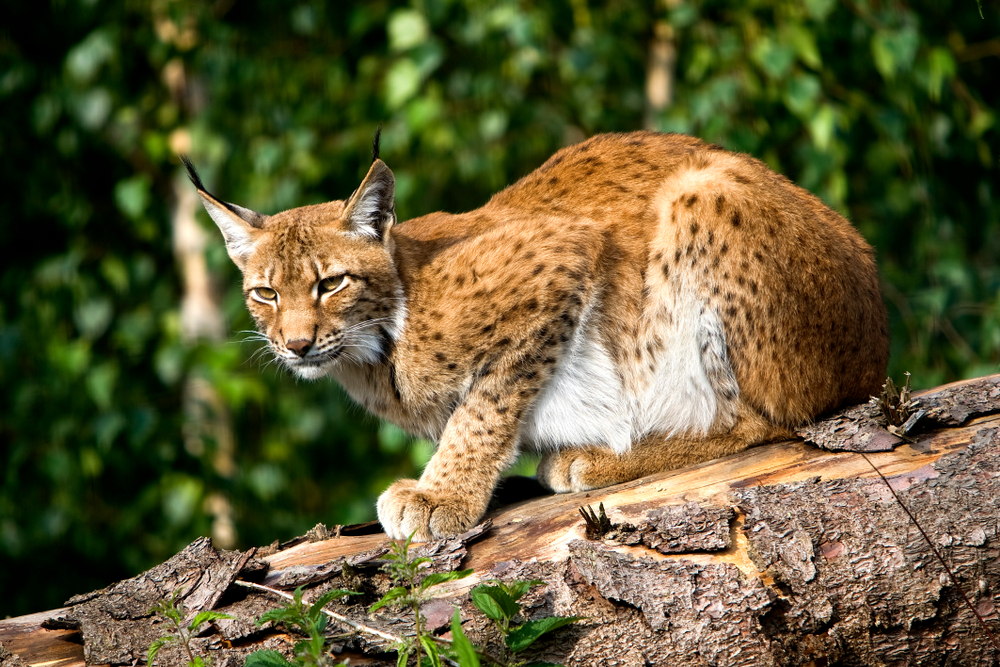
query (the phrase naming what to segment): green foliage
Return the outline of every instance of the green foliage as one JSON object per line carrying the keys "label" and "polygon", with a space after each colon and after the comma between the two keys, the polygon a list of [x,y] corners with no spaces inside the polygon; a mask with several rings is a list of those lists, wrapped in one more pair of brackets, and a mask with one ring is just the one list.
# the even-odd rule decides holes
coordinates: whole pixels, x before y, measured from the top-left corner
{"label": "green foliage", "polygon": [[[578,621],[581,617],[571,617],[551,616],[515,624],[515,619],[521,614],[521,606],[518,601],[533,587],[545,583],[540,580],[533,580],[506,582],[496,580],[476,586],[470,593],[473,604],[493,622],[506,648],[515,654],[523,651],[543,635],[547,633]],[[549,663],[532,663],[533,667]],[[506,660],[505,652],[501,657],[501,662]]]}
{"label": "green foliage", "polygon": [[405,541],[392,543],[390,552],[385,556],[386,563],[383,568],[390,576],[395,586],[368,608],[370,614],[385,606],[408,607],[413,611],[416,637],[415,641],[404,643],[397,647],[399,665],[405,665],[411,653],[415,654],[416,665],[420,666],[424,664],[423,655],[433,667],[439,667],[441,663],[440,651],[434,640],[425,630],[424,620],[420,612],[420,604],[431,598],[429,589],[440,584],[465,578],[474,573],[471,569],[421,575],[421,567],[432,560],[426,557],[412,558],[408,552],[413,538],[412,533]]}
{"label": "green foliage", "polygon": [[254,652],[247,656],[244,667],[291,667],[294,663],[289,662],[280,652],[273,650],[260,650]]}
{"label": "green foliage", "polygon": [[[540,580],[504,582],[496,581],[476,587],[471,594],[472,602],[494,622],[505,645],[499,658],[474,647],[463,632],[459,608],[455,608],[451,623],[452,639],[448,640],[430,635],[420,611],[420,604],[432,598],[429,589],[446,582],[462,580],[472,574],[472,570],[432,573],[422,576],[422,566],[432,559],[410,557],[411,535],[406,541],[394,543],[383,567],[396,585],[369,607],[369,614],[388,606],[412,609],[414,617],[414,637],[407,638],[351,621],[323,608],[334,599],[355,593],[341,589],[329,590],[307,607],[303,601],[302,586],[291,595],[255,584],[243,584],[249,587],[260,588],[290,599],[288,604],[264,613],[256,624],[281,623],[296,629],[308,637],[296,645],[294,662],[289,662],[280,652],[265,650],[254,652],[245,663],[252,667],[287,667],[295,665],[310,667],[329,665],[332,659],[327,649],[326,637],[327,615],[359,631],[392,642],[397,653],[397,666],[406,667],[412,654],[417,666],[441,667],[444,661],[464,667],[479,667],[482,659],[501,667],[523,667],[525,661],[507,661],[507,649],[516,654],[524,650],[546,633],[577,621],[578,617],[546,617],[511,625],[522,610],[518,602],[531,588],[544,582]],[[551,663],[532,663],[527,667],[544,667]],[[156,650],[171,637],[154,644]]]}
{"label": "green foliage", "polygon": [[168,621],[172,627],[173,634],[158,638],[151,643],[147,653],[146,664],[152,667],[159,651],[167,644],[173,642],[178,642],[182,644],[188,657],[188,667],[206,667],[211,664],[211,660],[207,661],[200,656],[194,656],[191,646],[191,639],[198,634],[203,624],[222,619],[232,619],[232,616],[220,612],[210,611],[203,611],[198,613],[185,626],[184,621],[184,609],[183,602],[178,599],[180,591],[175,591],[170,598],[159,602],[149,611]]}
{"label": "green foliage", "polygon": [[266,623],[282,624],[305,635],[306,639],[297,643],[294,648],[295,661],[290,664],[281,654],[274,651],[257,651],[248,656],[247,666],[269,667],[273,665],[300,665],[304,667],[325,667],[333,664],[327,650],[324,632],[330,619],[322,612],[326,605],[334,600],[350,595],[359,595],[359,593],[343,589],[330,589],[308,605],[303,600],[303,590],[301,586],[294,591],[292,600],[286,605],[266,612],[258,619],[257,624],[262,626]]}
{"label": "green foliage", "polygon": [[[374,498],[394,478],[417,473],[432,445],[366,419],[332,383],[301,384],[254,355],[260,342],[193,341],[181,335],[183,280],[173,255],[171,217],[180,181],[176,153],[189,152],[218,196],[265,212],[349,195],[363,175],[375,126],[383,124],[383,155],[396,174],[400,220],[434,210],[467,211],[545,160],[557,148],[597,132],[655,128],[690,133],[757,156],[848,215],[877,249],[893,333],[891,374],[913,371],[917,388],[996,371],[1000,360],[1000,230],[996,61],[986,46],[1000,30],[1000,12],[980,12],[967,0],[918,0],[907,3],[759,0],[693,0],[680,3],[434,0],[368,2],[218,3],[109,0],[41,5],[9,3],[0,41],[0,177],[7,185],[0,241],[0,569],[24,574],[0,580],[0,616],[58,607],[69,595],[132,575],[173,554],[198,535],[217,533],[228,515],[240,548],[302,533],[317,522],[342,523],[371,519]],[[677,37],[673,103],[659,112],[645,108],[644,91],[651,26],[666,21]],[[208,218],[198,213],[210,241],[206,266],[216,282],[227,333],[253,328],[241,301],[239,277]],[[210,386],[219,400],[199,409],[232,425],[231,465],[217,465],[227,440],[189,409],[193,386]]]}
{"label": "green foliage", "polygon": [[498,623],[507,622],[520,611],[520,607],[514,599],[499,587],[495,586],[479,586],[471,593],[473,602],[477,608],[493,621]]}

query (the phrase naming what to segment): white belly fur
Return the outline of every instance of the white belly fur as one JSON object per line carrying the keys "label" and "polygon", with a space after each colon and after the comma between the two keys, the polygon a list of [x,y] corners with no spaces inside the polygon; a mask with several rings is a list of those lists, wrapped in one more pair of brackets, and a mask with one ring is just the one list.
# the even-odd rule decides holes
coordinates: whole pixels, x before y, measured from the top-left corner
{"label": "white belly fur", "polygon": [[547,383],[525,420],[521,435],[522,444],[545,449],[556,449],[568,446],[603,444],[618,452],[627,451],[631,445],[632,425],[627,401],[624,397],[622,381],[612,360],[598,340],[591,318],[593,307],[592,303],[584,313],[566,352],[562,356],[553,376]]}
{"label": "white belly fur", "polygon": [[[722,324],[715,312],[706,308],[692,291],[667,289],[660,291],[658,303],[648,303],[646,337],[659,336],[663,347],[653,358],[645,360],[634,369],[619,369],[601,343],[588,308],[555,372],[526,417],[521,436],[522,445],[543,449],[603,445],[619,453],[628,452],[633,441],[649,434],[675,435],[685,433],[704,434],[720,419],[729,423],[732,411],[728,405],[721,404],[703,367],[701,347],[706,338],[724,343]],[[673,318],[665,318],[662,313],[673,313]],[[653,361],[653,371],[648,370],[648,361]],[[644,348],[645,339],[638,342]]]}

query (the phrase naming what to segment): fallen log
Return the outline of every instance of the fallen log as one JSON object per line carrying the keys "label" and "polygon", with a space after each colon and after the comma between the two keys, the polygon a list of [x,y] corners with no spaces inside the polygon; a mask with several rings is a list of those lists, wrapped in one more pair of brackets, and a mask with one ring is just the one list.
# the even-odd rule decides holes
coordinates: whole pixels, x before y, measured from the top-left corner
{"label": "fallen log", "polygon": [[[592,492],[541,497],[502,507],[467,535],[411,547],[414,556],[429,557],[428,573],[473,568],[472,576],[433,587],[434,598],[421,607],[430,633],[447,636],[454,607],[460,608],[465,634],[488,653],[498,651],[498,638],[489,621],[469,602],[469,589],[486,580],[543,580],[522,599],[524,618],[577,615],[584,619],[544,637],[524,653],[529,659],[570,665],[997,665],[1000,660],[1000,524],[1000,375],[953,384],[914,396],[912,425],[889,434],[875,406],[854,407],[803,430],[805,440],[758,447],[734,456]],[[193,649],[221,666],[241,665],[250,652],[266,647],[290,655],[295,639],[283,628],[254,623],[263,612],[281,603],[271,593],[234,584],[240,581],[283,591],[305,586],[308,600],[331,588],[349,588],[363,595],[331,603],[329,608],[362,632],[335,621],[329,626],[336,658],[354,665],[395,665],[394,645],[384,638],[412,636],[412,613],[387,607],[370,616],[365,610],[393,585],[382,566],[390,544],[376,526],[318,528],[292,543],[244,552],[219,552],[204,538],[163,564],[135,578],[70,600],[66,608],[0,621],[0,666],[143,663],[150,642],[167,633],[162,619],[149,613],[150,606],[179,590],[188,616],[212,608],[235,617],[216,621],[191,642]],[[185,664],[179,648],[167,646],[156,664]]]}

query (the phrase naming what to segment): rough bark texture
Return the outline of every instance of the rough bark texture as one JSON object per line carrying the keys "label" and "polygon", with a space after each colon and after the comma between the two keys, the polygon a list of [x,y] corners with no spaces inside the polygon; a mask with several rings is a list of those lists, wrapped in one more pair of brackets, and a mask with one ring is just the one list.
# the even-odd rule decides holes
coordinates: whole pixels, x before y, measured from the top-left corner
{"label": "rough bark texture", "polygon": [[[1000,414],[1000,376],[952,385],[918,397],[923,415],[905,440],[886,433],[868,408],[854,408],[812,427],[809,433],[831,432],[829,452],[801,442],[771,445],[688,469],[666,473],[595,492],[538,498],[495,511],[490,521],[459,537],[412,547],[414,556],[431,558],[427,573],[472,567],[473,577],[435,587],[436,597],[422,607],[430,631],[446,635],[455,605],[460,608],[466,634],[480,647],[498,654],[499,640],[490,623],[470,602],[469,589],[485,580],[543,579],[521,602],[526,620],[559,614],[585,617],[534,644],[524,658],[571,665],[749,665],[998,665],[1000,655],[975,612],[1000,636]],[[307,601],[336,586],[363,593],[327,607],[357,622],[400,637],[413,635],[411,614],[388,607],[369,617],[365,609],[394,585],[381,567],[390,544],[375,526],[324,529],[321,525],[299,540],[245,553],[215,551],[206,539],[198,540],[169,561],[133,579],[69,601],[69,608],[0,622],[0,666],[141,663],[151,640],[167,632],[149,608],[178,589],[188,615],[213,607],[236,618],[214,622],[192,643],[196,653],[211,655],[216,665],[241,665],[250,651],[270,647],[289,655],[296,639],[282,628],[255,625],[260,614],[280,603],[272,594],[232,585],[238,578],[285,590],[305,585]],[[394,665],[395,656],[386,640],[331,623],[334,651],[353,665]],[[185,664],[177,645],[165,647],[157,664]],[[893,451],[872,452],[871,441],[900,440]],[[587,521],[577,510],[589,506]]]}
{"label": "rough bark texture", "polygon": [[0,667],[27,667],[27,664],[21,658],[16,655],[11,653],[1,645],[0,647]]}
{"label": "rough bark texture", "polygon": [[[971,418],[1000,412],[1000,376],[995,375],[956,383],[915,395],[914,413],[905,425],[907,431],[917,427],[920,423],[943,426],[960,426]],[[804,426],[795,432],[806,441],[829,451],[877,452],[891,450],[905,439],[887,431],[878,406],[867,403],[846,409],[826,419]]]}
{"label": "rough bark texture", "polygon": [[[951,580],[953,576],[980,614],[998,628],[995,604],[1000,600],[1000,549],[997,502],[1000,496],[1000,429],[990,428],[977,432],[968,448],[909,475],[892,478],[895,497],[882,479],[813,480],[794,485],[750,488],[733,494],[746,519],[742,530],[749,540],[748,553],[758,569],[773,578],[775,599],[759,620],[771,642],[773,654],[780,664],[802,664],[823,657],[843,665],[929,664],[994,665],[997,659],[972,612]],[[942,565],[899,503],[906,506],[940,550],[948,569]]]}
{"label": "rough bark texture", "polygon": [[84,654],[87,664],[130,664],[144,658],[151,642],[157,638],[169,633],[162,619],[154,615],[151,610],[160,600],[169,598],[176,592],[186,611],[187,621],[200,611],[214,609],[235,578],[253,555],[253,550],[244,553],[216,551],[208,538],[200,538],[166,562],[135,578],[118,583],[106,589],[71,598],[67,603],[71,609],[58,619],[66,625],[79,627],[84,638]]}

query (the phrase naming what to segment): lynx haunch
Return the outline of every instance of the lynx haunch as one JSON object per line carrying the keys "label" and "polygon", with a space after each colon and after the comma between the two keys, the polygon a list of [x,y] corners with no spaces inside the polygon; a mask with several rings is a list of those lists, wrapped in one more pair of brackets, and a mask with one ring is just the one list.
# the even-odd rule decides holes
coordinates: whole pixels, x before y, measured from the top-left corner
{"label": "lynx haunch", "polygon": [[397,480],[378,500],[378,516],[389,536],[422,540],[459,533],[479,521],[502,473],[525,447],[542,451],[538,479],[557,493],[596,488],[725,455],[791,435],[789,429],[848,402],[863,401],[878,390],[886,369],[889,338],[872,250],[849,223],[815,197],[751,158],[684,136],[643,132],[600,136],[559,151],[538,169],[494,196],[484,207],[464,214],[434,213],[396,225],[393,174],[377,156],[362,184],[347,200],[298,208],[267,216],[218,200],[207,192],[188,162],[189,173],[244,277],[245,302],[276,356],[302,378],[334,377],[365,408],[413,433],[437,440],[437,450],[419,480]]}

